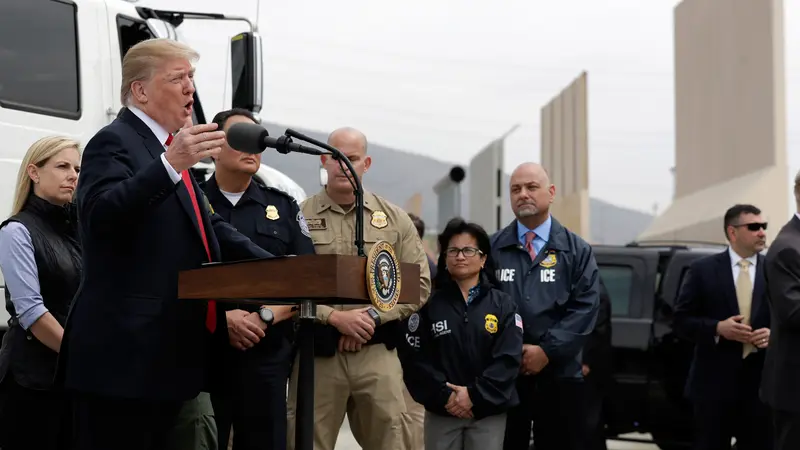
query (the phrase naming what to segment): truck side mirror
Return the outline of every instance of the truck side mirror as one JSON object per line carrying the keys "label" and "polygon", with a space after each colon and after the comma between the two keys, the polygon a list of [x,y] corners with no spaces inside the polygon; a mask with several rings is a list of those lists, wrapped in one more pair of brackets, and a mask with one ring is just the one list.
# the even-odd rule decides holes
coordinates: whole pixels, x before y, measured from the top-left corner
{"label": "truck side mirror", "polygon": [[261,111],[263,94],[262,87],[263,75],[262,44],[261,36],[254,32],[244,32],[231,37],[231,65],[232,95],[232,108],[242,108],[257,113]]}

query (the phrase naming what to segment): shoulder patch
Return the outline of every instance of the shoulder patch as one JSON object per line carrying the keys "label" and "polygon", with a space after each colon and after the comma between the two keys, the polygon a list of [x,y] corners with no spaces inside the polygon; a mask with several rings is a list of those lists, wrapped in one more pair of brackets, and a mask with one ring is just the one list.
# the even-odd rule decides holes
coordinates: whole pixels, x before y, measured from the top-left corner
{"label": "shoulder patch", "polygon": [[408,322],[408,330],[411,334],[412,333],[416,332],[419,326],[419,320],[420,322],[419,314],[415,312],[409,317]]}
{"label": "shoulder patch", "polygon": [[523,330],[523,322],[521,316],[517,313],[515,313],[515,325],[521,330]]}
{"label": "shoulder patch", "polygon": [[307,223],[303,214],[299,209],[296,218],[302,234],[309,238],[311,237],[309,229]]}

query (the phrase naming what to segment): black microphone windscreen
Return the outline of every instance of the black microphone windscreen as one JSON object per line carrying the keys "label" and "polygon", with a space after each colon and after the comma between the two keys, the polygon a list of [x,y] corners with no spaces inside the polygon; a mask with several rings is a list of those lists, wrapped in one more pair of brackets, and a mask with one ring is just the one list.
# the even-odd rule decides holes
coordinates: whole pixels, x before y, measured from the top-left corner
{"label": "black microphone windscreen", "polygon": [[266,147],[264,143],[264,138],[269,136],[267,129],[259,125],[250,123],[242,123],[236,123],[230,126],[226,134],[226,139],[231,148],[243,152],[254,154],[263,152]]}

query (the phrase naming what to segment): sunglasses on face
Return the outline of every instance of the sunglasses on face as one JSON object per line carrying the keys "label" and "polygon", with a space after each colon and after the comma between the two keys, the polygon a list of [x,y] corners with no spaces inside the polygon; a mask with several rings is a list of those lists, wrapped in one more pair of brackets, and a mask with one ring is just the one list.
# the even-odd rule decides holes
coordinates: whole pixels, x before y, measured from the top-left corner
{"label": "sunglasses on face", "polygon": [[451,257],[458,257],[459,253],[463,253],[465,257],[473,257],[478,254],[484,254],[481,250],[473,247],[469,247],[459,248],[451,247],[446,250],[446,254]]}
{"label": "sunglasses on face", "polygon": [[755,232],[761,230],[759,229],[767,230],[768,223],[766,222],[762,223],[754,222],[753,223],[741,224],[735,225],[735,227],[745,227],[750,231]]}

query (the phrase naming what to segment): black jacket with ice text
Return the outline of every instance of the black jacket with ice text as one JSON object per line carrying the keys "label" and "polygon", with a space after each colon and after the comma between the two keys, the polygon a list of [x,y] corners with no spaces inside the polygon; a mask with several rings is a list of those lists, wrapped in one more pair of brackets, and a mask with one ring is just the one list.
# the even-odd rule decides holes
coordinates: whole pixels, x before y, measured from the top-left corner
{"label": "black jacket with ice text", "polygon": [[484,277],[471,301],[467,304],[455,283],[436,290],[424,306],[405,321],[405,340],[398,347],[406,385],[413,398],[432,413],[449,416],[445,407],[452,391],[445,383],[467,387],[473,406],[472,411],[475,419],[503,413],[519,403],[515,385],[522,359],[523,326],[514,301],[510,296],[495,288]]}
{"label": "black jacket with ice text", "polygon": [[599,273],[591,245],[562,225],[553,217],[549,239],[533,262],[519,240],[516,220],[492,236],[491,241],[492,254],[502,290],[514,298],[524,322],[524,343],[541,346],[550,361],[544,371],[536,376],[552,376],[559,378],[582,379],[582,350],[594,328],[599,310]]}

